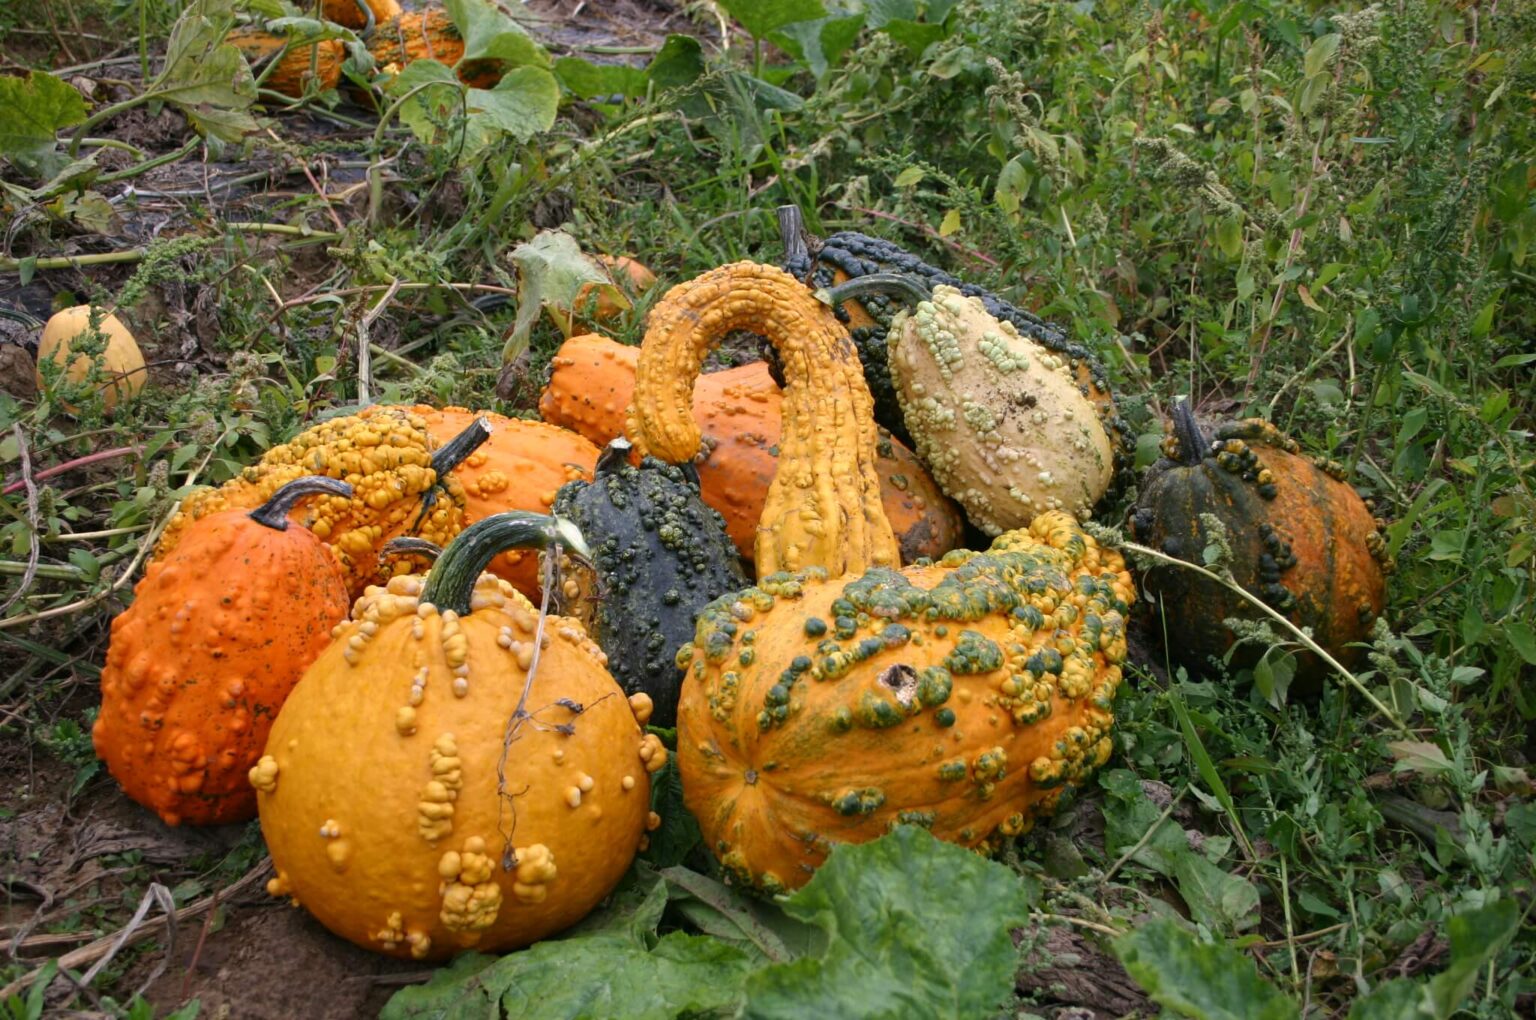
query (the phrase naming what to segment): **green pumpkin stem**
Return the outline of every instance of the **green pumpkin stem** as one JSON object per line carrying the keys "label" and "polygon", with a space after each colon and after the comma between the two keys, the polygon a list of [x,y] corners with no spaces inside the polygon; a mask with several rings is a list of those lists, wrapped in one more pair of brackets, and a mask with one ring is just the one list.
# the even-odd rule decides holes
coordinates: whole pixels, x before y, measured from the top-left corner
{"label": "green pumpkin stem", "polygon": [[353,0],[364,16],[365,24],[363,28],[357,31],[359,37],[366,40],[373,35],[377,26],[374,12],[370,5],[364,0]]}
{"label": "green pumpkin stem", "polygon": [[452,439],[434,452],[431,459],[431,466],[436,473],[438,482],[442,482],[450,472],[458,466],[490,438],[493,428],[488,419],[480,417]]}
{"label": "green pumpkin stem", "polygon": [[248,514],[250,519],[263,526],[279,531],[285,531],[289,524],[288,515],[300,499],[310,495],[325,494],[349,498],[353,496],[353,487],[342,480],[321,476],[303,476],[279,488],[268,501]]}
{"label": "green pumpkin stem", "polygon": [[818,300],[834,307],[848,301],[875,295],[894,297],[912,306],[931,298],[931,290],[925,282],[917,277],[901,273],[882,272],[870,274],[846,281],[831,287],[818,290],[815,295]]}
{"label": "green pumpkin stem", "polygon": [[543,550],[558,544],[580,555],[590,557],[590,551],[576,526],[567,519],[523,511],[509,511],[484,518],[468,527],[441,552],[428,575],[421,599],[444,610],[452,610],[463,616],[471,612],[471,598],[476,581],[495,556],[510,548],[532,548]]}
{"label": "green pumpkin stem", "polygon": [[1174,404],[1171,413],[1173,431],[1177,444],[1178,462],[1191,466],[1200,464],[1209,450],[1210,442],[1201,429],[1195,416],[1192,401],[1186,398]]}

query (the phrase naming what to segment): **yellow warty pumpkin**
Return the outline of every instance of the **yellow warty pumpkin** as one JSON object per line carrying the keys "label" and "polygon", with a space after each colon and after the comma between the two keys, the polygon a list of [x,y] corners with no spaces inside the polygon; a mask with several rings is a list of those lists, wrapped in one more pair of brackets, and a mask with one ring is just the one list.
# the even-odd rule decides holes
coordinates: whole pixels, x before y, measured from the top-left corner
{"label": "yellow warty pumpkin", "polygon": [[564,545],[587,552],[569,522],[516,511],[479,521],[443,552],[428,577],[402,576],[364,594],[330,646],[300,680],[271,729],[266,754],[251,771],[262,827],[277,873],[268,890],[301,903],[332,931],[364,947],[402,957],[440,959],[467,948],[496,952],[525,945],[570,925],[590,911],[621,878],[656,818],[649,810],[649,777],[668,757],[657,738],[642,731],[651,703],[643,694],[626,700],[597,647],[574,620],[552,616],[545,620],[541,646],[536,611],[512,586],[480,570],[509,544]]}
{"label": "yellow warty pumpkin", "polygon": [[161,558],[175,548],[188,524],[207,514],[234,508],[254,508],[265,503],[279,488],[296,478],[312,474],[344,480],[354,488],[352,497],[325,496],[295,510],[291,517],[334,548],[353,596],[388,572],[403,573],[411,567],[407,558],[381,564],[378,553],[390,538],[413,535],[443,546],[463,528],[465,492],[450,472],[490,436],[489,427],[476,426],[440,446],[422,417],[405,409],[376,406],[314,425],[286,443],[270,448],[258,461],[221,486],[191,492],[168,525],[154,554]]}

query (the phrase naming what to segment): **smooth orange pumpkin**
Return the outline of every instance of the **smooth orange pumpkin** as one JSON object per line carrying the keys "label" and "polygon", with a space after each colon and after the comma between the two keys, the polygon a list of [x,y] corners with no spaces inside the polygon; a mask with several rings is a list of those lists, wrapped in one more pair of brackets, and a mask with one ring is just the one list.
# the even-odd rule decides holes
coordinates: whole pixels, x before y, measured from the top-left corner
{"label": "smooth orange pumpkin", "polygon": [[[757,526],[778,461],[782,392],[761,361],[700,376],[695,386],[693,407],[707,453],[696,463],[704,501],[723,515],[733,541],[744,558],[752,559]],[[633,396],[639,350],[592,334],[570,338],[555,354],[551,379],[540,400],[540,414],[548,421],[571,428],[597,443],[606,443],[624,433],[625,411]],[[961,543],[964,522],[955,504],[942,494],[910,449],[883,433],[876,446],[882,503],[897,539],[904,564],[922,557],[937,558]]]}
{"label": "smooth orange pumpkin", "polygon": [[291,526],[286,516],[299,499],[318,494],[350,496],[351,486],[329,478],[305,477],[281,487],[267,503],[253,511],[232,508],[192,522],[173,553],[153,561],[135,589],[135,602],[113,620],[107,660],[101,676],[102,705],[92,730],[96,751],[131,798],[155,811],[168,825],[241,822],[257,813],[255,798],[245,776],[262,752],[272,720],[301,674],[330,643],[332,628],[346,617],[349,601],[343,572],[331,549],[307,529]]}

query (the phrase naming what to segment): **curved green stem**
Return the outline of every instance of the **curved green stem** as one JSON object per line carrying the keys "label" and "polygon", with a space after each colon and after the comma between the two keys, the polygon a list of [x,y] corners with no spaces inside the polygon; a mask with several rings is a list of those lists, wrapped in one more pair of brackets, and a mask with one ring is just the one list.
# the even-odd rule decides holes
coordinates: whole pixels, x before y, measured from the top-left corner
{"label": "curved green stem", "polygon": [[341,496],[350,498],[353,494],[353,487],[344,481],[323,476],[306,476],[297,479],[279,488],[268,501],[248,514],[249,518],[259,524],[277,531],[285,531],[289,525],[288,515],[299,499],[312,495],[323,494]]}
{"label": "curved green stem", "polygon": [[110,138],[87,137],[82,140],[82,145],[97,148],[113,149],[130,153],[140,160],[148,157],[143,149],[123,141]]}
{"label": "curved green stem", "polygon": [[176,162],[195,151],[202,143],[201,137],[195,135],[192,140],[177,149],[116,172],[103,175],[95,180],[99,184],[116,182],[141,175],[160,166]]}
{"label": "curved green stem", "polygon": [[1171,411],[1172,424],[1177,444],[1178,462],[1190,466],[1198,465],[1203,459],[1210,447],[1210,442],[1201,429],[1195,416],[1192,402],[1188,397],[1175,403]]}
{"label": "curved green stem", "polygon": [[422,603],[430,603],[444,610],[452,610],[462,616],[471,613],[471,598],[476,581],[495,556],[509,548],[534,548],[543,550],[555,545],[564,545],[580,555],[591,555],[577,527],[570,520],[524,511],[508,511],[482,519],[464,530],[439,556],[430,571],[421,598]]}
{"label": "curved green stem", "polygon": [[895,296],[911,306],[931,298],[931,291],[925,282],[916,277],[898,273],[881,272],[869,274],[831,287],[818,290],[814,296],[823,303],[835,306],[848,301],[874,295]]}
{"label": "curved green stem", "polygon": [[67,152],[71,158],[78,158],[79,150],[91,128],[120,114],[157,98],[161,93],[151,90],[101,108],[91,115],[77,127]]}
{"label": "curved green stem", "polygon": [[362,13],[365,19],[365,25],[358,34],[360,38],[366,40],[370,38],[376,29],[376,21],[374,13],[370,5],[364,0],[353,0]]}

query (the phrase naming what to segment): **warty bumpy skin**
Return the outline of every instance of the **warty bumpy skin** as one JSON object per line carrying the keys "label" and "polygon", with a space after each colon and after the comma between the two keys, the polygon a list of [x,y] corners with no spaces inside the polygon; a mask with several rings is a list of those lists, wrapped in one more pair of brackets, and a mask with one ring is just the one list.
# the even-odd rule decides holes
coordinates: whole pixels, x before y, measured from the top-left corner
{"label": "warty bumpy skin", "polygon": [[1028,524],[1038,513],[1060,509],[1086,520],[1110,486],[1114,472],[1114,448],[1095,408],[1077,384],[1072,368],[1063,358],[1019,333],[1013,324],[990,316],[979,299],[942,285],[913,309],[896,314],[890,330],[892,376],[907,424],[919,454],[942,489],[964,507],[971,522],[990,536]]}
{"label": "warty bumpy skin", "polygon": [[[740,555],[750,562],[755,555],[757,527],[777,467],[780,450],[782,391],[762,361],[701,375],[694,388],[693,411],[702,433],[700,453],[695,459],[704,501],[724,516],[727,530]],[[546,420],[574,430],[603,445],[624,433],[627,410],[633,399],[638,349],[593,334],[569,338],[551,360],[553,371],[538,408]],[[911,450],[880,429],[876,449],[883,507],[899,544],[903,563],[940,556],[962,543],[964,522],[958,507],[942,493]]]}
{"label": "warty bumpy skin", "polygon": [[[331,549],[303,527],[274,527],[241,510],[225,510],[192,522],[175,551],[152,562],[135,589],[135,602],[113,620],[111,640],[101,678],[102,705],[92,730],[95,749],[130,797],[155,811],[166,824],[221,824],[244,821],[256,815],[256,800],[244,777],[263,750],[273,718],[304,671],[329,644],[331,628],[346,617],[349,602],[344,575]],[[317,482],[308,478],[290,487],[284,495]],[[274,509],[279,521],[288,507]]]}
{"label": "warty bumpy skin", "polygon": [[478,576],[466,615],[422,601],[423,579],[404,575],[368,591],[293,693],[272,729],[266,753],[249,772],[276,873],[267,890],[304,906],[332,931],[364,947],[397,956],[435,961],[463,949],[507,950],[552,934],[584,916],[619,881],[648,832],[660,822],[649,810],[649,776],[667,761],[667,751],[642,728],[651,706],[644,694],[627,700],[604,667],[605,657],[574,620],[550,616],[523,720],[503,761],[504,741],[534,661],[537,612],[511,585],[488,573]]}
{"label": "warty bumpy skin", "polygon": [[990,852],[1053,809],[1064,787],[1080,782],[1109,757],[1113,702],[1126,654],[1125,620],[1136,591],[1120,554],[1098,546],[1067,513],[1047,512],[1027,527],[1000,536],[988,552],[956,550],[933,565],[872,570],[855,579],[829,580],[820,569],[773,575],[708,607],[678,661],[688,670],[678,715],[678,757],[686,804],[698,820],[706,844],[738,881],[773,894],[804,884],[834,844],[871,840],[900,823],[921,824],[942,839]]}

